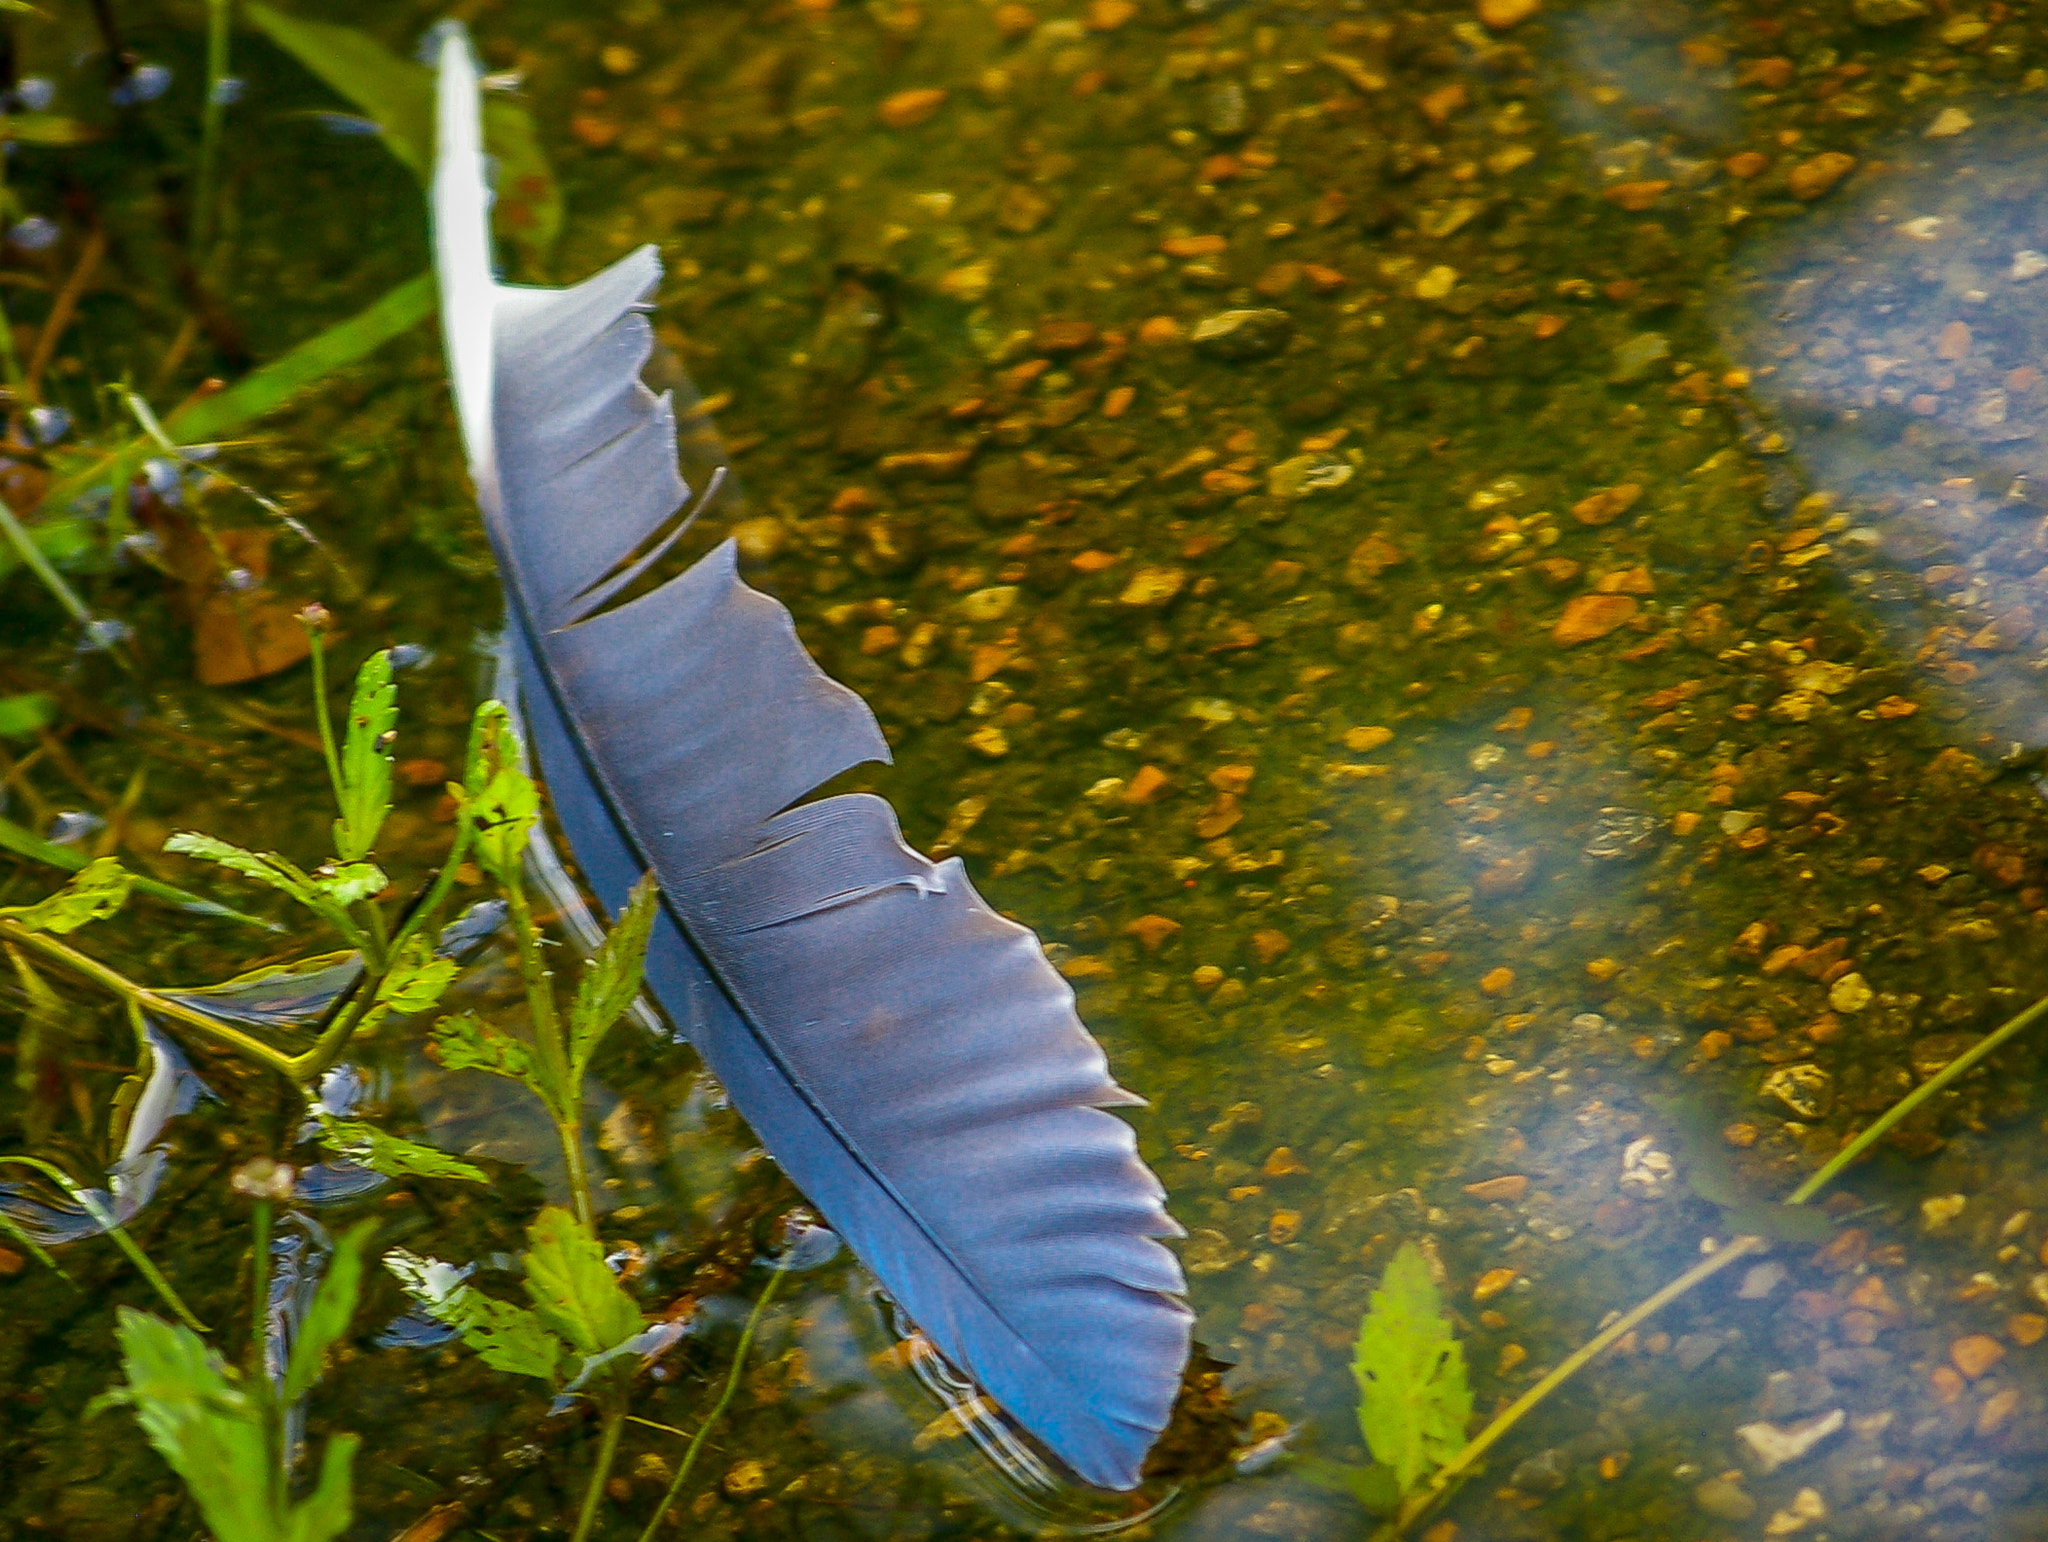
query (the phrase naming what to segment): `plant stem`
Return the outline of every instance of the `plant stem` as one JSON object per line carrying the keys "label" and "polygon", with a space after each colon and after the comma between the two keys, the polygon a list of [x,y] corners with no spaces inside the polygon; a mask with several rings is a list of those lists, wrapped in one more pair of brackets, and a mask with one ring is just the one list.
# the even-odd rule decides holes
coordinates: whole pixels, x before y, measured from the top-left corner
{"label": "plant stem", "polygon": [[1409,1498],[1381,1534],[1398,1537],[1468,1472],[1486,1452],[1512,1429],[1524,1416],[1593,1359],[1667,1305],[1739,1259],[1760,1250],[1764,1239],[1753,1235],[1738,1236],[1616,1320],[1573,1353],[1500,1414],[1429,1478],[1426,1488]]}
{"label": "plant stem", "polygon": [[570,1542],[586,1542],[595,1523],[598,1506],[615,1459],[625,1420],[625,1405],[623,1393],[614,1393],[609,1400],[597,1462],[586,1487],[576,1527]]}
{"label": "plant stem", "polygon": [[708,1435],[724,1414],[735,1396],[753,1340],[768,1305],[776,1293],[783,1271],[778,1268],[772,1272],[745,1325],[724,1387],[719,1398],[691,1440],[681,1464],[656,1512],[643,1531],[637,1542],[654,1542],[661,1521],[678,1498]]}
{"label": "plant stem", "polygon": [[575,1214],[585,1230],[595,1236],[594,1212],[581,1145],[582,1088],[569,1063],[538,926],[534,922],[516,863],[499,881],[507,902],[527,995],[534,1047],[534,1070],[562,1152]]}
{"label": "plant stem", "polygon": [[[1481,1456],[1548,1395],[1629,1331],[1725,1267],[1765,1247],[1762,1237],[1742,1234],[1598,1333],[1487,1425],[1427,1481],[1375,1535],[1375,1542],[1397,1539],[1465,1477]],[[1802,1206],[1921,1105],[2048,1014],[2048,996],[2026,1008],[1936,1072],[1867,1127],[1782,1202]]]}
{"label": "plant stem", "polygon": [[10,918],[0,916],[0,937],[39,953],[151,1015],[177,1022],[296,1082],[301,1080],[299,1062],[258,1039],[139,985],[108,966],[49,935],[26,928]]}
{"label": "plant stem", "polygon": [[337,808],[345,802],[345,786],[331,720],[324,655],[325,636],[316,626],[306,625],[310,643],[309,661],[312,673],[318,731]]}
{"label": "plant stem", "polygon": [[203,111],[202,137],[193,222],[193,262],[201,267],[213,234],[216,170],[225,105],[220,99],[220,86],[228,71],[230,34],[230,0],[208,0],[208,21],[206,95]]}
{"label": "plant stem", "polygon": [[1849,1143],[1790,1196],[1784,1203],[1803,1204],[1922,1104],[2048,1013],[2048,996],[2026,1008],[1961,1055],[1951,1061],[1888,1110]]}
{"label": "plant stem", "polygon": [[252,1386],[266,1378],[265,1356],[269,1310],[270,1272],[269,1268],[272,1215],[270,1202],[259,1198],[254,1204],[252,1227],[251,1341],[245,1375]]}

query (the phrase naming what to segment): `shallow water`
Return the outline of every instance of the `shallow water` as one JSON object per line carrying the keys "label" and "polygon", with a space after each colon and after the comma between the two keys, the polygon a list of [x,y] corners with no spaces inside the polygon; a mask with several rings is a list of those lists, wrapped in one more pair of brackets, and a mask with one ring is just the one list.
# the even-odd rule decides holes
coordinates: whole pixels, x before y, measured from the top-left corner
{"label": "shallow water", "polygon": [[[1172,1499],[1133,1536],[1363,1537],[1373,1521],[1287,1459],[1234,1472],[1230,1452],[1292,1426],[1294,1454],[1361,1461],[1348,1350],[1372,1284],[1405,1239],[1440,1263],[1484,1416],[1734,1228],[1694,1186],[1778,1198],[1914,1083],[2048,988],[2039,758],[2048,558],[2048,217],[2040,211],[2048,35],[2013,7],[1584,5],[1466,7],[873,4],[471,8],[489,67],[518,70],[567,200],[562,237],[514,274],[567,282],[649,239],[663,249],[658,337],[707,398],[749,499],[724,522],[824,666],[875,706],[897,764],[857,779],[894,799],[913,844],[959,852],[990,901],[1040,931],[1122,1081],[1151,1101],[1132,1118],[1177,1217],[1211,1383],[1189,1397],[1141,1501],[1057,1500],[1069,1522]],[[1532,1414],[1442,1515],[1462,1536],[2022,1538],[2041,1527],[2048,1193],[2035,1048],[2020,1040],[1836,1185],[1830,1244],[1786,1244],[1675,1305]],[[196,137],[199,17],[138,7],[121,24],[174,89],[116,123],[87,13],[19,26],[20,65],[113,137],[15,157],[14,188],[65,233],[0,296],[35,321],[100,222],[109,252],[49,375],[86,434],[114,430],[97,383],[126,377],[166,406],[368,303],[427,262],[417,184],[379,145],[307,115],[343,105],[256,36],[236,35],[219,310],[166,365],[192,301],[175,276],[173,220]],[[272,588],[334,610],[342,663],[402,640],[434,654],[402,677],[402,760],[457,760],[497,603],[427,325],[273,416],[223,463],[301,518],[327,549],[274,542]],[[156,848],[177,827],[304,853],[327,819],[302,669],[228,689],[194,684],[189,617],[160,577],[137,567],[77,582],[138,632],[138,672],[73,653],[62,615],[19,570],[0,580],[0,691],[60,689],[63,739],[10,781],[9,817],[113,809],[139,765],[123,856],[181,885],[211,880]],[[778,1307],[674,1535],[992,1538],[1033,1519],[899,1368],[864,1278],[841,1258]],[[377,1342],[404,1303],[386,1281],[310,1415],[312,1432],[364,1431],[356,1537],[387,1536],[457,1500],[456,1537],[563,1535],[594,1436],[454,1351]],[[602,1064],[609,1235],[649,1248],[654,1294],[698,1288],[713,1328],[638,1411],[692,1430],[735,1340],[749,1229],[797,1200],[682,1050],[639,1036]],[[0,1531],[25,1537],[187,1538],[199,1524],[119,1412],[77,1420],[111,1378],[110,1305],[145,1298],[116,1255],[79,1245],[80,1295],[32,1267],[0,1280]],[[393,1122],[494,1164],[489,1198],[437,1185],[380,1198],[447,1257],[489,1259],[557,1177],[544,1133],[495,1090],[394,1047],[370,1083]],[[260,1077],[208,1061],[219,1104],[191,1116],[142,1240],[206,1311],[231,1312],[242,1227],[221,1175],[284,1112]],[[90,1171],[127,1040],[119,1015],[74,992],[59,1062],[0,1090],[1,1147],[62,1152]],[[148,978],[212,979],[254,961],[247,931],[138,906],[87,945]],[[629,1434],[604,1535],[638,1535],[680,1442],[644,1426]],[[423,773],[394,827],[401,887],[442,849],[435,777]],[[1839,1410],[1842,1427],[1776,1471],[1736,1429]],[[408,53],[431,13],[386,4],[329,13]],[[488,1006],[519,996],[502,959],[464,985]],[[8,859],[0,904],[44,892],[48,874]],[[211,493],[222,525],[256,525],[255,506]]]}

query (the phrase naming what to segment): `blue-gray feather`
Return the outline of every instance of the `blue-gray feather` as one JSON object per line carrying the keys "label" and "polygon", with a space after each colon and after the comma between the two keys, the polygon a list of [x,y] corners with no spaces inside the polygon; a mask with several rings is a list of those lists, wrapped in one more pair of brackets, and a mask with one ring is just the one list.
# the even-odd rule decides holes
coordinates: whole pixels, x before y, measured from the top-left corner
{"label": "blue-gray feather", "polygon": [[474,120],[473,65],[458,35],[444,43],[436,210],[451,364],[479,497],[504,579],[525,722],[558,818],[599,899],[614,912],[641,871],[655,871],[665,900],[649,951],[647,982],[779,1162],[934,1343],[1085,1481],[1127,1489],[1170,1411],[1190,1342],[1181,1270],[1158,1238],[1179,1234],[1127,1125],[1103,1109],[1139,1101],[1118,1087],[1031,932],[992,913],[955,859],[936,865],[904,844],[888,804],[865,794],[802,802],[845,768],[889,757],[873,714],[808,658],[786,609],[740,582],[730,541],[666,584],[607,610],[626,570],[688,497],[677,470],[672,407],[640,383],[651,335],[641,309],[660,272],[648,248],[568,291],[500,287],[481,269]]}

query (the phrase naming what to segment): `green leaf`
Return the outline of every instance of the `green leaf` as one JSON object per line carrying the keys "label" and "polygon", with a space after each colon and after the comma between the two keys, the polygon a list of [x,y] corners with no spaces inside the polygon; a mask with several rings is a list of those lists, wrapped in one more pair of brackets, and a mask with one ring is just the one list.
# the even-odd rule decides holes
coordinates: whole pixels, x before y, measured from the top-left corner
{"label": "green leaf", "polygon": [[121,1399],[130,1405],[150,1444],[180,1476],[217,1542],[261,1542],[276,1535],[274,1509],[281,1485],[279,1466],[270,1451],[263,1411],[242,1389],[224,1361],[191,1330],[125,1306],[119,1308],[117,1330],[127,1382]]}
{"label": "green leaf", "polygon": [[646,1325],[641,1311],[605,1262],[601,1245],[585,1231],[568,1209],[552,1206],[543,1209],[529,1228],[525,1261],[526,1287],[544,1324],[583,1356],[598,1355],[637,1335]]}
{"label": "green leaf", "polygon": [[284,1542],[331,1542],[348,1530],[353,1520],[351,1498],[353,1460],[361,1441],[357,1435],[334,1435],[325,1447],[319,1477],[314,1489],[291,1510],[282,1533]]}
{"label": "green leaf", "polygon": [[360,941],[360,933],[346,911],[347,895],[379,893],[389,882],[371,863],[350,864],[316,879],[275,853],[255,853],[199,832],[176,832],[165,843],[163,850],[219,864],[229,870],[279,890],[328,921],[352,941]]}
{"label": "green leaf", "polygon": [[[429,176],[433,158],[435,79],[430,68],[391,52],[363,33],[345,27],[305,21],[253,2],[246,8],[251,20],[325,83],[379,125],[386,148],[424,181]],[[487,98],[482,113],[485,144],[497,168],[494,216],[503,233],[533,256],[545,251],[559,231],[562,210],[559,192],[543,154],[531,115],[513,102]]]}
{"label": "green leaf", "polygon": [[[68,872],[77,872],[89,864],[86,855],[71,848],[54,845],[11,821],[0,816],[0,850]],[[235,920],[271,931],[280,930],[270,923],[153,879],[137,877],[132,880],[134,890],[178,905],[190,912]]]}
{"label": "green leaf", "polygon": [[113,858],[99,858],[85,865],[65,888],[32,906],[0,908],[1,913],[29,931],[66,934],[117,912],[125,902],[134,880]]}
{"label": "green leaf", "polygon": [[318,1109],[314,1111],[322,1129],[321,1144],[339,1155],[373,1171],[393,1178],[416,1177],[443,1178],[485,1182],[489,1175],[472,1164],[439,1149],[388,1134],[365,1121],[339,1118]]}
{"label": "green leaf", "polygon": [[640,990],[648,938],[660,899],[659,885],[650,871],[633,887],[628,904],[583,972],[569,1021],[570,1085],[578,1085],[601,1040],[634,1001]]}
{"label": "green leaf", "polygon": [[30,734],[54,720],[56,713],[55,699],[46,693],[37,692],[0,697],[0,737],[18,737]]}
{"label": "green leaf", "polygon": [[432,941],[423,936],[416,936],[408,942],[378,989],[376,1001],[390,1011],[409,1014],[426,1010],[435,1004],[459,972],[458,962],[434,953]]}
{"label": "green leaf", "polygon": [[368,856],[391,806],[392,758],[386,751],[398,717],[390,651],[381,649],[369,658],[357,673],[340,762],[342,777],[340,817],[333,823],[336,854],[347,864]]}
{"label": "green leaf", "polygon": [[1317,1488],[1348,1494],[1367,1510],[1376,1515],[1392,1514],[1399,1507],[1402,1496],[1393,1469],[1381,1463],[1359,1465],[1342,1463],[1314,1456],[1294,1457],[1289,1465],[1290,1472]]}
{"label": "green leaf", "polygon": [[1716,1121],[1694,1099],[1652,1094],[1644,1099],[1662,1116],[1670,1128],[1681,1171],[1691,1192],[1722,1209],[1724,1223],[1737,1233],[1763,1235],[1780,1241],[1817,1244],[1829,1241],[1836,1226],[1825,1212],[1801,1206],[1787,1206],[1746,1192]]}
{"label": "green leaf", "polygon": [[[87,1415],[111,1403],[130,1406],[150,1443],[181,1478],[217,1542],[333,1542],[352,1522],[350,1491],[356,1436],[336,1436],[327,1443],[316,1488],[298,1505],[288,1499],[283,1467],[277,1456],[284,1432],[273,1423],[270,1399],[248,1396],[235,1372],[192,1331],[124,1306],[119,1308],[117,1330],[128,1385],[94,1401]],[[308,1326],[322,1311],[317,1298]],[[347,1286],[352,1311],[355,1282]],[[314,1364],[332,1338],[314,1352]],[[334,1287],[331,1275],[322,1297]]]}
{"label": "green leaf", "polygon": [[323,866],[310,876],[314,887],[335,904],[344,907],[372,898],[389,886],[389,878],[373,863],[352,861],[343,864]]}
{"label": "green leaf", "polygon": [[464,782],[465,806],[463,811],[476,833],[476,859],[486,872],[503,885],[513,884],[539,807],[537,788],[520,767],[521,745],[505,706],[494,699],[481,703],[474,717]]}
{"label": "green leaf", "polygon": [[328,1264],[327,1272],[294,1338],[280,1396],[286,1408],[297,1403],[318,1380],[327,1350],[346,1333],[359,1296],[365,1251],[380,1222],[374,1219],[361,1221],[338,1240]]}
{"label": "green leaf", "polygon": [[[365,356],[418,324],[435,310],[439,291],[433,273],[417,275],[352,317],[322,331],[218,393],[181,407],[166,419],[162,427],[180,445],[214,442],[278,407],[310,385]],[[62,471],[45,496],[46,507],[64,509],[95,486],[126,489],[145,461],[161,453],[161,447],[145,435],[112,452],[94,455],[84,450],[52,453]],[[39,544],[48,526],[37,526]]]}
{"label": "green leaf", "polygon": [[479,1069],[518,1081],[545,1099],[535,1068],[531,1046],[465,1013],[436,1023],[430,1034],[436,1055],[446,1069]]}
{"label": "green leaf", "polygon": [[491,1368],[558,1384],[564,1362],[565,1348],[533,1311],[486,1296],[464,1282],[461,1271],[441,1261],[396,1248],[386,1254],[384,1263],[408,1294],[427,1314],[457,1330],[470,1348]]}
{"label": "green leaf", "polygon": [[1360,1389],[1359,1420],[1361,1431],[1374,1458],[1392,1468],[1400,1490],[1405,1494],[1462,1447],[1473,1408],[1463,1355],[1420,1250],[1404,1242],[1390,1264],[1362,1322],[1352,1367]]}
{"label": "green leaf", "polygon": [[380,127],[385,145],[397,159],[424,180],[431,171],[434,137],[434,77],[428,67],[394,54],[366,34],[352,28],[300,19],[252,2],[245,7],[246,16],[272,40],[338,94],[345,97]]}
{"label": "green leaf", "polygon": [[293,864],[274,853],[259,854],[198,832],[180,831],[165,840],[164,851],[218,864],[229,870],[277,889],[304,905],[318,908],[324,897],[311,878]]}

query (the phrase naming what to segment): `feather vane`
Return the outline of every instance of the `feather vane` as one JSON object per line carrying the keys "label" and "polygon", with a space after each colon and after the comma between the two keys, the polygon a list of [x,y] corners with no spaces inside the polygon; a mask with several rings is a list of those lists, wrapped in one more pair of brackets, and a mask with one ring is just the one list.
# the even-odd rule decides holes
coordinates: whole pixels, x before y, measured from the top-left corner
{"label": "feather vane", "polygon": [[844,769],[890,757],[872,713],[810,660],[784,607],[742,583],[730,540],[677,577],[622,604],[612,604],[678,538],[688,491],[677,469],[674,409],[639,380],[652,340],[642,309],[661,272],[649,247],[567,291],[500,285],[491,273],[473,58],[459,29],[442,35],[434,209],[447,352],[472,475],[507,593],[511,657],[529,737],[563,830],[598,898],[615,913],[639,874],[652,867],[664,893],[646,967],[649,986],[779,1162],[932,1341],[1086,1482],[1128,1489],[1169,1413],[1190,1343],[1181,1269],[1158,1238],[1180,1234],[1126,1124],[1104,1110],[1141,1101],[1119,1088],[1033,935],[983,903],[957,859],[935,864],[905,845],[889,804],[865,793],[803,801]]}

